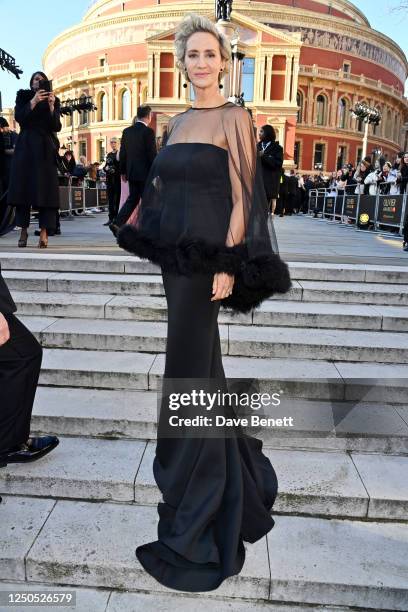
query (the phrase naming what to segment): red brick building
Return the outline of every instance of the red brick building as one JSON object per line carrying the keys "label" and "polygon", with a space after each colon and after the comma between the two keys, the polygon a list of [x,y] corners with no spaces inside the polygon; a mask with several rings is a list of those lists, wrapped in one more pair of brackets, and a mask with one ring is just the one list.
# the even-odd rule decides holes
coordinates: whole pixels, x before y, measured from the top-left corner
{"label": "red brick building", "polygon": [[[351,117],[350,110],[358,100],[381,109],[383,119],[379,127],[370,127],[368,153],[377,148],[391,158],[405,143],[405,124],[407,120],[407,102],[404,96],[404,87],[407,74],[407,61],[403,52],[391,39],[372,29],[364,15],[347,0],[278,0],[270,1],[234,0],[230,23],[239,38],[238,49],[245,54],[243,69],[243,89],[247,106],[252,109],[256,127],[270,122],[277,130],[280,142],[284,146],[286,163],[307,172],[320,169],[331,171],[341,162],[357,160],[361,154],[363,125]],[[84,95],[93,95],[98,110],[74,116],[74,126],[65,118],[61,140],[90,161],[104,157],[109,137],[120,135],[123,128],[129,124],[139,103],[148,102],[155,112],[154,127],[159,138],[170,116],[187,108],[191,102],[192,89],[182,87],[184,80],[174,64],[173,46],[174,30],[184,14],[193,11],[214,17],[214,2],[177,2],[170,0],[96,0],[88,10],[81,23],[58,36],[47,48],[44,58],[44,70],[52,76],[57,93],[63,100]]]}

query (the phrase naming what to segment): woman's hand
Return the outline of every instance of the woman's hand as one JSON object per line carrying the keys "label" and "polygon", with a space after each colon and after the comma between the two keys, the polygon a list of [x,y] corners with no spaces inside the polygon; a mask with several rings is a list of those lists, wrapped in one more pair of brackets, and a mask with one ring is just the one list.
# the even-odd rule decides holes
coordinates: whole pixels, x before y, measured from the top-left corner
{"label": "woman's hand", "polygon": [[10,335],[8,323],[3,314],[0,313],[0,346],[4,345],[9,339]]}
{"label": "woman's hand", "polygon": [[38,103],[48,99],[49,93],[44,90],[38,90],[35,95],[30,102],[32,110]]}
{"label": "woman's hand", "polygon": [[215,273],[214,275],[212,291],[213,295],[211,301],[221,300],[229,296],[232,292],[233,287],[234,283],[234,276],[226,273],[222,272],[220,273]]}
{"label": "woman's hand", "polygon": [[54,112],[55,99],[55,97],[54,93],[50,92],[48,96],[48,102],[51,114],[52,113]]}

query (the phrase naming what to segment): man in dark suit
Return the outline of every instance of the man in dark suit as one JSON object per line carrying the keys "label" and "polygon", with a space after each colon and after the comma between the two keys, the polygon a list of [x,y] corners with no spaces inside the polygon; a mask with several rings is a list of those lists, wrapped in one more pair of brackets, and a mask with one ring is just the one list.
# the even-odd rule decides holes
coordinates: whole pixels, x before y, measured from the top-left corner
{"label": "man in dark suit", "polygon": [[31,333],[15,316],[16,307],[1,273],[0,267],[0,467],[4,467],[9,463],[23,463],[33,461],[45,455],[58,445],[59,441],[57,437],[51,436],[29,437],[31,416],[42,360],[42,349],[40,345]]}
{"label": "man in dark suit", "polygon": [[145,186],[145,182],[153,162],[157,153],[156,140],[154,131],[149,127],[152,117],[151,107],[142,104],[137,110],[137,116],[134,124],[123,131],[119,158],[121,175],[124,180],[129,182],[129,196],[117,215],[115,220],[109,226],[112,232],[116,235],[119,228],[126,223],[138,204],[143,192]]}

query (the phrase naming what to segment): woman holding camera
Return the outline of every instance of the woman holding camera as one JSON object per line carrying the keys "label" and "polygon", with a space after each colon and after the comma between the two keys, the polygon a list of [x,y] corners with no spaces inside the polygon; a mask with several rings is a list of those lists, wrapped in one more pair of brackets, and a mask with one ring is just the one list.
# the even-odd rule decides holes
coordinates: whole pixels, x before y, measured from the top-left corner
{"label": "woman holding camera", "polygon": [[29,90],[18,90],[15,108],[15,118],[21,128],[12,163],[8,199],[8,204],[16,208],[16,225],[22,228],[18,246],[26,248],[31,209],[37,210],[39,215],[40,238],[38,246],[45,249],[48,244],[48,231],[56,229],[56,213],[59,208],[59,195],[57,165],[57,159],[59,143],[55,133],[61,130],[59,99],[52,93],[50,83],[46,75],[40,71],[32,74]]}

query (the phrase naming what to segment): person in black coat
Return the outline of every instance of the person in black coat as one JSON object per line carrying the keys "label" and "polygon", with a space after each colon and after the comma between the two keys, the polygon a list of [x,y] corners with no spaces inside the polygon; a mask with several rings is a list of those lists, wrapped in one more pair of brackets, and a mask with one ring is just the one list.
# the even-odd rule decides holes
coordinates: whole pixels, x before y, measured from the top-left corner
{"label": "person in black coat", "polygon": [[137,206],[144,190],[146,180],[152,164],[157,154],[156,140],[154,131],[149,127],[152,117],[151,106],[143,105],[137,109],[137,117],[133,125],[124,130],[122,136],[120,152],[120,170],[123,180],[129,182],[129,196],[113,222],[109,226],[116,237],[119,227],[125,224]]}
{"label": "person in black coat", "polygon": [[295,170],[291,170],[290,174],[288,178],[288,191],[286,211],[285,210],[286,215],[293,215],[294,210],[298,211],[299,207],[298,203],[299,193],[298,179],[295,174]]}
{"label": "person in black coat", "polygon": [[52,93],[39,88],[42,80],[48,82],[46,75],[41,72],[36,72],[30,77],[30,90],[18,90],[15,108],[15,118],[21,129],[12,162],[8,198],[9,205],[16,207],[16,224],[22,228],[19,243],[19,247],[26,247],[31,208],[39,211],[40,240],[38,246],[44,248],[48,243],[48,230],[56,231],[56,214],[59,208],[59,192],[57,168],[57,159],[59,143],[55,133],[61,130],[60,111],[60,100]]}
{"label": "person in black coat", "polygon": [[269,204],[271,214],[275,212],[277,198],[279,197],[280,182],[281,178],[283,161],[283,148],[276,140],[276,134],[274,128],[268,124],[261,127],[259,131],[259,136],[260,140],[257,144],[258,153],[261,159],[263,175],[265,190]]}
{"label": "person in black coat", "polygon": [[109,208],[109,221],[103,225],[108,225],[114,221],[118,213],[121,193],[121,177],[119,157],[119,145],[117,137],[110,138],[110,142],[112,151],[107,154],[105,162],[104,169],[106,176],[106,180]]}
{"label": "person in black coat", "polygon": [[1,391],[0,414],[0,469],[10,463],[22,463],[34,461],[48,453],[59,444],[58,437],[52,436],[29,437],[32,410],[42,361],[42,350],[41,346],[25,326],[15,316],[16,307],[1,273],[0,266],[0,387]]}

